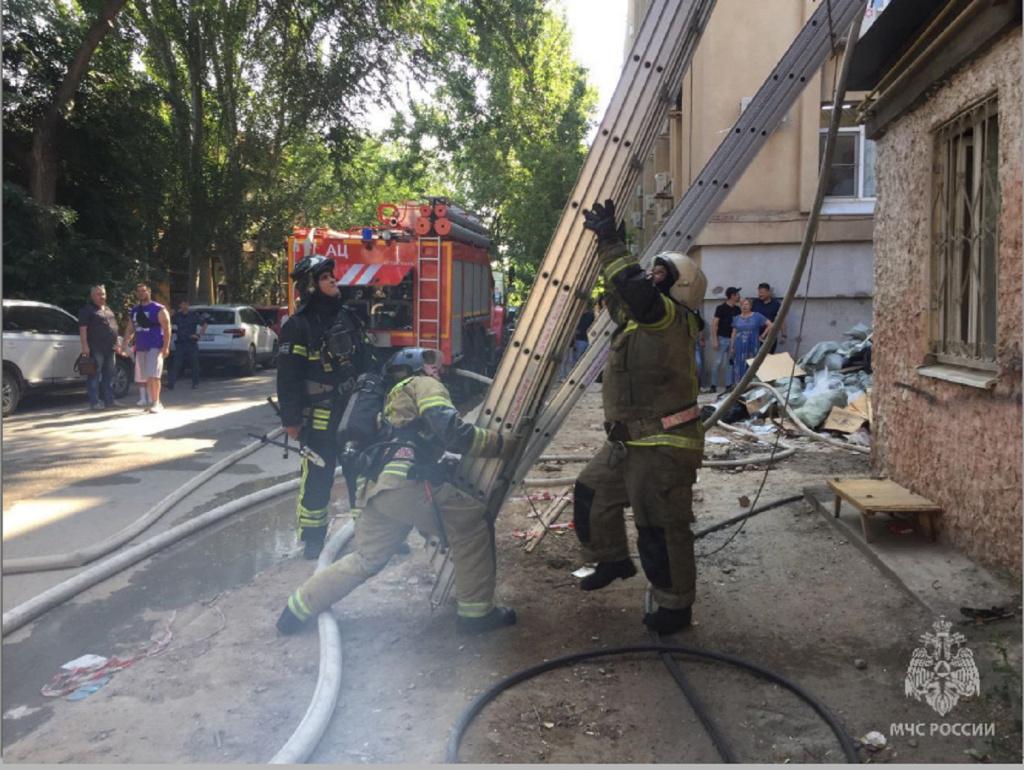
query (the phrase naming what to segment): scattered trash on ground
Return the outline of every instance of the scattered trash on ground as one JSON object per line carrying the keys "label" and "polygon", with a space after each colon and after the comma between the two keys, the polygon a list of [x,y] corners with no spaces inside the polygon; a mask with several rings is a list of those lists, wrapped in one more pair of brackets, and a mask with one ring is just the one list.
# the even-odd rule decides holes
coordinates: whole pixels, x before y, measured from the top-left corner
{"label": "scattered trash on ground", "polygon": [[574,577],[579,578],[584,578],[589,576],[595,573],[596,569],[591,566],[584,566],[579,568],[571,573]]}
{"label": "scattered trash on ground", "polygon": [[160,636],[153,638],[136,653],[125,657],[114,656],[108,657],[88,653],[63,664],[62,669],[52,680],[41,688],[41,694],[48,697],[72,696],[68,700],[80,700],[97,691],[109,681],[112,674],[131,666],[140,660],[163,652],[169,644],[173,636],[171,628],[176,616],[175,611],[164,625]]}

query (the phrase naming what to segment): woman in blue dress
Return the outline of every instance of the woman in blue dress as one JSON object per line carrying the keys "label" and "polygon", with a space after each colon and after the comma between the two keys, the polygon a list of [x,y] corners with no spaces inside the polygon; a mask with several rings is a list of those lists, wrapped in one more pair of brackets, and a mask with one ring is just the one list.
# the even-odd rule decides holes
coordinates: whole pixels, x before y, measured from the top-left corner
{"label": "woman in blue dress", "polygon": [[772,322],[762,314],[752,311],[752,301],[748,298],[743,298],[740,303],[740,314],[734,317],[730,352],[733,362],[733,381],[738,382],[748,369],[747,358],[753,358],[757,353],[761,342],[770,330],[772,326]]}

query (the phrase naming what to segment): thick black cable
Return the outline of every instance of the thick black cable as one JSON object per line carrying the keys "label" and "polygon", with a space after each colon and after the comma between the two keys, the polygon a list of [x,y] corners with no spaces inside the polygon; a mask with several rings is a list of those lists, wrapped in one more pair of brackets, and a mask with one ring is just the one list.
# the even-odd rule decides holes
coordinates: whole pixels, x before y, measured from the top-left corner
{"label": "thick black cable", "polygon": [[[663,652],[658,656],[683,693],[707,733],[723,762],[732,764],[739,762],[731,746],[682,669],[671,654]],[[644,608],[646,613],[652,613],[654,609],[653,595],[650,586],[645,593]],[[661,635],[652,629],[649,634],[654,644],[664,644]]]}
{"label": "thick black cable", "polygon": [[[697,541],[712,533],[746,520],[761,513],[790,503],[797,502],[804,499],[803,494],[791,496],[777,500],[759,507],[754,508],[699,531],[694,536]],[[703,557],[714,554],[717,550],[706,554],[698,554],[698,556]]]}
{"label": "thick black cable", "polygon": [[806,703],[825,721],[836,737],[848,762],[860,763],[856,747],[844,727],[828,709],[797,684],[773,672],[741,658],[723,653],[717,653],[680,645],[640,644],[579,652],[552,659],[521,670],[498,682],[479,695],[469,704],[453,727],[447,744],[445,762],[457,764],[459,748],[467,729],[488,704],[503,692],[518,684],[550,671],[600,657],[645,653],[665,653],[675,655],[685,655],[700,659],[724,663],[738,667],[789,690]]}

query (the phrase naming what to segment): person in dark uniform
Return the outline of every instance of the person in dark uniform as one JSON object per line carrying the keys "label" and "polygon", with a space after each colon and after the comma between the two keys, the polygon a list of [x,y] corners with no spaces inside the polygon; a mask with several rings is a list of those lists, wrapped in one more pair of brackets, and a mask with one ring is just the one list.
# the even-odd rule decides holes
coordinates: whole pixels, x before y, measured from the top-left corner
{"label": "person in dark uniform", "polygon": [[358,375],[366,371],[372,363],[372,351],[358,318],[344,306],[334,275],[334,260],[318,256],[303,258],[295,267],[291,275],[299,295],[299,307],[282,328],[278,365],[277,386],[283,427],[290,438],[299,441],[322,458],[324,465],[320,466],[304,457],[301,466],[301,481],[297,507],[297,521],[306,559],[318,558],[325,541],[328,522],[327,512],[338,454],[335,436],[339,422]]}

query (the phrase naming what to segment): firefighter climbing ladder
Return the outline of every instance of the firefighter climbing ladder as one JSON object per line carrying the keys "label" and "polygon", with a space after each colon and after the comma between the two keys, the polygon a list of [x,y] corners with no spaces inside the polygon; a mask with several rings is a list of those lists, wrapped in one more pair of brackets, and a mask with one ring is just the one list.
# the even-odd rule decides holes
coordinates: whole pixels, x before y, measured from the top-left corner
{"label": "firefighter climbing ladder", "polygon": [[[605,312],[598,319],[593,343],[565,382],[543,408],[542,403],[598,270],[594,238],[584,231],[580,208],[609,197],[621,205],[648,153],[712,7],[713,1],[653,0],[647,12],[607,112],[551,242],[515,332],[480,411],[477,424],[526,438],[515,458],[462,460],[456,478],[458,484],[487,503],[492,516],[496,514],[513,481],[521,479],[602,367],[614,326]],[[647,266],[657,252],[668,249],[686,251],[807,84],[821,67],[851,24],[863,0],[823,0],[672,213],[640,260]]]}
{"label": "firefighter climbing ladder", "polygon": [[418,237],[417,270],[421,289],[417,294],[416,321],[416,347],[440,348],[441,310],[440,282],[441,260],[441,237]]}

